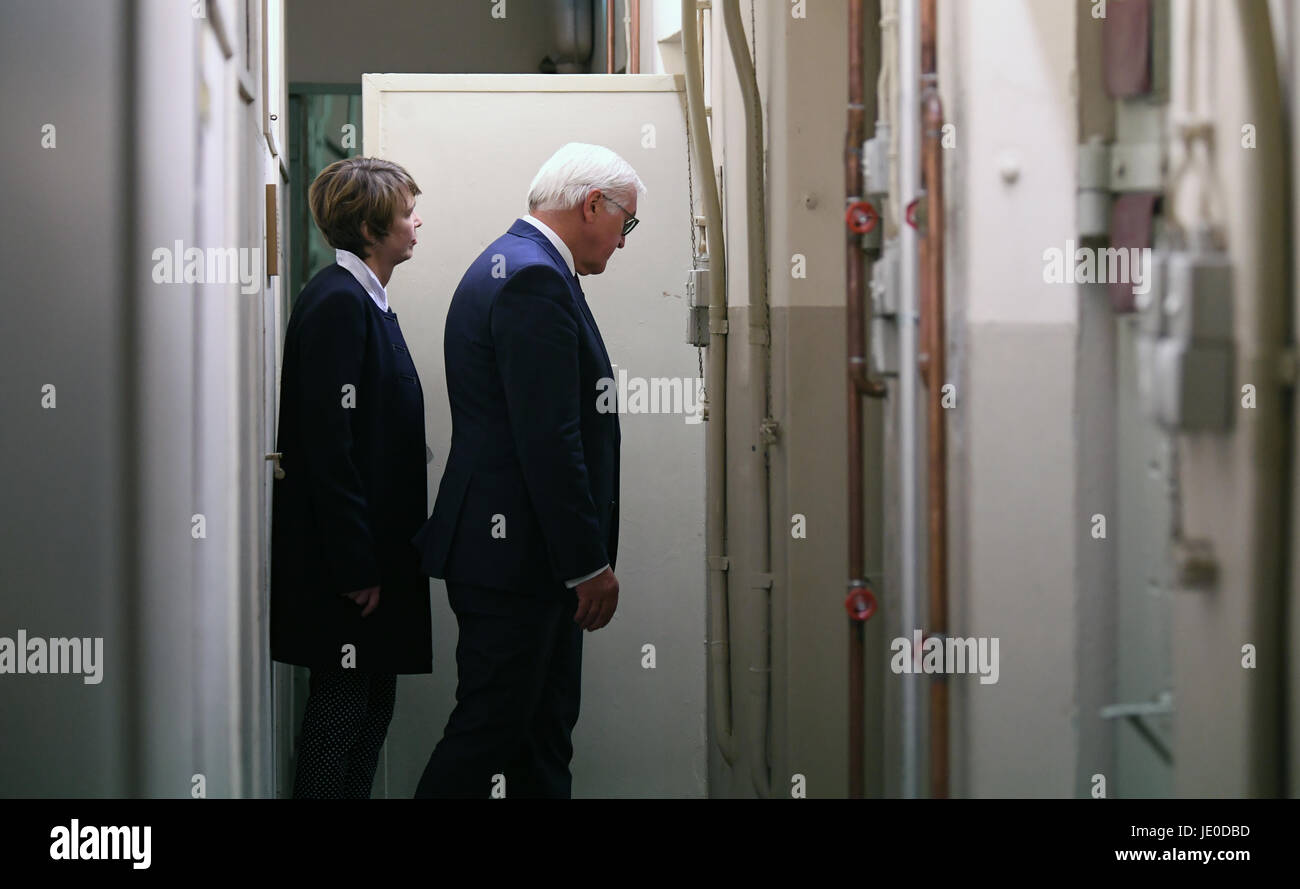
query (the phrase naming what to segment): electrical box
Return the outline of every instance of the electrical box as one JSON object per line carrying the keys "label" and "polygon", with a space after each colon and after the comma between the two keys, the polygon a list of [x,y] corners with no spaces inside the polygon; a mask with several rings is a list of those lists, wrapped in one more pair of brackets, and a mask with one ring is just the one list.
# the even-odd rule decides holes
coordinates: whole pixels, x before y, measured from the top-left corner
{"label": "electrical box", "polygon": [[688,272],[686,287],[688,309],[686,342],[692,346],[703,347],[709,344],[708,314],[710,297],[709,271],[706,267],[693,269]]}
{"label": "electrical box", "polygon": [[1229,257],[1221,252],[1193,254],[1181,253],[1170,256],[1167,268],[1167,289],[1163,302],[1166,335],[1185,343],[1233,340],[1232,270]]}
{"label": "electrical box", "polygon": [[1153,254],[1151,287],[1147,293],[1137,295],[1139,337],[1136,344],[1139,395],[1149,416],[1169,431],[1225,431],[1233,420],[1235,353],[1232,267],[1229,256],[1203,239],[1190,249],[1173,252],[1158,250]]}
{"label": "electrical box", "polygon": [[875,136],[864,143],[862,161],[865,195],[880,195],[888,193],[890,173],[889,164],[890,130],[886,123],[877,122]]}
{"label": "electrical box", "polygon": [[1174,339],[1162,339],[1155,344],[1153,374],[1154,418],[1167,428],[1188,431],[1223,430],[1231,426],[1234,345],[1226,342],[1190,344]]}
{"label": "electrical box", "polygon": [[900,278],[901,274],[899,252],[896,243],[891,241],[884,249],[872,268],[869,286],[872,315],[896,316],[898,309],[898,300],[901,283]]}
{"label": "electrical box", "polygon": [[900,251],[897,239],[886,242],[880,256],[873,265],[868,288],[870,296],[870,354],[871,368],[874,375],[896,375],[899,371],[897,312],[901,282]]}

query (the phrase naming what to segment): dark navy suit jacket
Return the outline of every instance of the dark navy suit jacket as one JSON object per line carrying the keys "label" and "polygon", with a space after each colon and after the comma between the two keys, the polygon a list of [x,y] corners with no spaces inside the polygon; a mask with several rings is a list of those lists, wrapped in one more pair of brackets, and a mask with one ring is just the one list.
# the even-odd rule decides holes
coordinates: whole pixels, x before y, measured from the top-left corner
{"label": "dark navy suit jacket", "polygon": [[426,574],[444,580],[540,595],[564,592],[564,583],[617,562],[620,439],[617,414],[601,396],[614,374],[606,349],[578,281],[558,251],[540,231],[521,218],[472,263],[453,295],[445,324],[444,357],[452,420],[452,442],[432,514],[415,538]]}

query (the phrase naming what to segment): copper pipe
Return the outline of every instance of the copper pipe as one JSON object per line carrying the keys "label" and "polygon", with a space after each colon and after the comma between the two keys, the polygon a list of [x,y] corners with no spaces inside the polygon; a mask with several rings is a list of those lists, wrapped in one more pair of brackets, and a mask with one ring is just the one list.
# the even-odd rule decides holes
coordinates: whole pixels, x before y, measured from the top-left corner
{"label": "copper pipe", "polygon": [[[934,79],[937,70],[936,63],[936,8],[934,0],[921,0],[921,25],[920,70],[923,88],[934,86]],[[927,76],[931,79],[926,80]]]}
{"label": "copper pipe", "polygon": [[[864,518],[865,504],[863,469],[863,396],[882,397],[886,391],[884,384],[867,378],[865,352],[865,300],[861,236],[846,225],[846,290],[848,473],[849,514],[848,519],[848,585],[850,596],[865,588]],[[846,211],[862,199],[861,151],[864,139],[864,83],[861,47],[862,33],[862,0],[849,0],[849,49],[847,127],[844,154]],[[864,648],[865,619],[849,610],[849,797],[862,798],[865,794],[864,749],[865,732],[864,673]]]}
{"label": "copper pipe", "polygon": [[629,4],[630,25],[631,31],[629,40],[630,44],[629,50],[628,73],[635,74],[640,73],[640,0],[628,0]]}
{"label": "copper pipe", "polygon": [[[849,552],[849,579],[861,578],[864,567],[863,534],[864,514],[862,460],[862,401],[857,375],[863,368],[864,354],[861,252],[857,235],[847,228],[847,268],[846,318],[849,380],[847,414],[848,436]],[[861,48],[862,0],[849,0],[849,78],[848,123],[844,153],[846,192],[846,204],[860,198],[862,187],[859,157],[864,134],[863,83]],[[864,797],[865,787],[863,753],[864,743],[864,678],[863,674],[864,628],[861,622],[849,620],[849,796],[856,799]]]}
{"label": "copper pipe", "polygon": [[[943,109],[937,86],[936,59],[936,0],[921,0],[922,153],[926,208],[922,272],[925,363],[923,367],[928,393],[927,407],[929,624],[930,634],[944,641],[948,623],[947,542],[946,412],[942,403],[946,372],[945,290],[945,233],[942,148]],[[930,683],[930,785],[932,799],[949,797],[949,768],[948,687],[945,673],[936,673]]]}
{"label": "copper pipe", "polygon": [[604,5],[606,28],[606,73],[611,74],[615,72],[615,39],[614,16],[614,0],[606,0]]}

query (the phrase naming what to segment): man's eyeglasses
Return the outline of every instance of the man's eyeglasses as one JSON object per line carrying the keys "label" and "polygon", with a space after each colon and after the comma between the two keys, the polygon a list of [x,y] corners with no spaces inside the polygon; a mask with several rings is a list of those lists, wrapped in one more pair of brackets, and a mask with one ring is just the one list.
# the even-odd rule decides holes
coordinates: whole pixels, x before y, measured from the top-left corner
{"label": "man's eyeglasses", "polygon": [[601,197],[618,207],[627,217],[623,223],[622,236],[627,236],[636,226],[639,222],[638,218],[634,216],[622,206],[602,192]]}

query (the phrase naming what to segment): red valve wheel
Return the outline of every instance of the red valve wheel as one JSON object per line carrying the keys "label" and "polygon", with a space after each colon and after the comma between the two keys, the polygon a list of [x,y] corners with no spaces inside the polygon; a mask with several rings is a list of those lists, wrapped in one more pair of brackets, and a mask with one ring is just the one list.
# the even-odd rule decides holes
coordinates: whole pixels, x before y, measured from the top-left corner
{"label": "red valve wheel", "polygon": [[916,213],[921,200],[918,198],[908,205],[905,212],[905,217],[908,224],[914,228],[918,228],[918,223],[916,217]]}
{"label": "red valve wheel", "polygon": [[868,587],[853,587],[845,601],[846,609],[851,619],[861,622],[869,620],[877,610],[877,599]]}
{"label": "red valve wheel", "polygon": [[867,234],[873,231],[878,223],[879,217],[874,207],[868,201],[857,201],[850,204],[846,211],[846,222],[851,231],[857,234]]}

